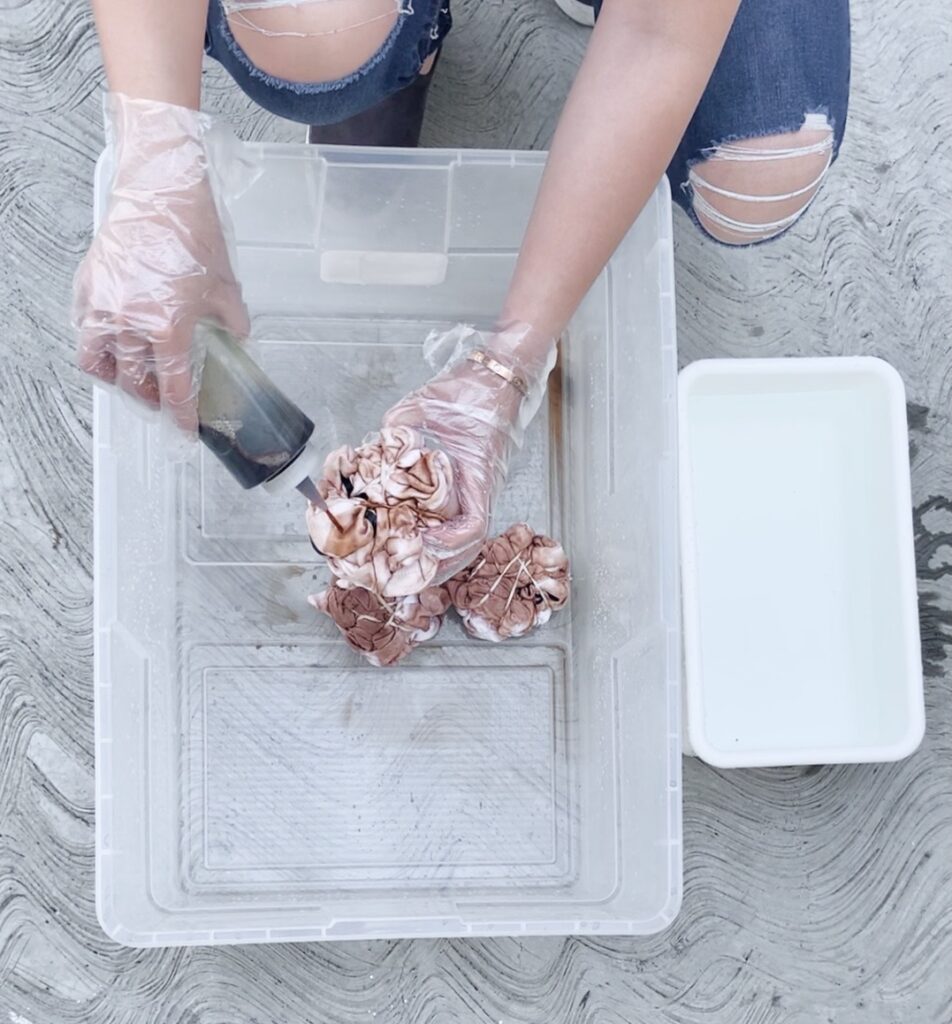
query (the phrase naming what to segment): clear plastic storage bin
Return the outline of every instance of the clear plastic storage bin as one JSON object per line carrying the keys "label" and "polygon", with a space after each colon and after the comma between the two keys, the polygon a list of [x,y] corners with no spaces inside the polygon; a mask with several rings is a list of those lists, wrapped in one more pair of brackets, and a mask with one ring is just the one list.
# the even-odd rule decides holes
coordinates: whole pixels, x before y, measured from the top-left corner
{"label": "clear plastic storage bin", "polygon": [[[673,920],[681,894],[680,710],[675,415],[676,366],[670,204],[664,181],[569,326],[546,404],[518,457],[497,515],[500,529],[520,519],[562,540],[571,558],[574,586],[571,607],[528,640],[495,646],[469,640],[450,618],[437,639],[394,670],[370,669],[305,601],[327,578],[303,531],[304,501],[241,491],[206,450],[177,465],[164,460],[159,429],[136,417],[118,397],[97,391],[95,409],[95,592],[98,911],[104,929],[117,941],[140,946],[408,936],[655,932]],[[544,154],[438,151],[391,152],[269,145],[258,148],[265,172],[233,208],[241,273],[261,365],[316,421],[325,447],[361,438],[397,398],[427,377],[420,344],[429,329],[469,320],[485,325],[501,304],[542,171]]]}

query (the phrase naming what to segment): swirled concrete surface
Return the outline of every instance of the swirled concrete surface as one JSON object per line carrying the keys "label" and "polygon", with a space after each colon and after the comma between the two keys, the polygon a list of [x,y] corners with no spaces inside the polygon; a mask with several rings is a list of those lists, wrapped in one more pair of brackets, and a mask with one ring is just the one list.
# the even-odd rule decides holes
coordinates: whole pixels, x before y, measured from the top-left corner
{"label": "swirled concrete surface", "polygon": [[[952,25],[946,0],[856,1],[853,111],[843,155],[816,206],[788,237],[768,247],[742,253],[708,245],[676,214],[681,360],[708,356],[875,353],[896,364],[908,386],[928,723],[923,749],[901,764],[720,772],[693,760],[684,765],[685,896],[682,914],[666,933],[647,939],[493,939],[139,951],[119,947],[102,935],[93,910],[94,823],[92,727],[90,389],[74,368],[66,312],[71,274],[89,239],[92,163],[101,146],[99,98],[103,74],[89,10],[76,0],[1,0],[0,5],[0,750],[0,1024],[236,1024],[240,1022],[636,1024],[948,1024],[952,1019],[952,698],[948,658],[952,632]],[[434,86],[425,142],[436,145],[544,147],[587,36],[546,0],[456,0],[457,24]],[[216,69],[207,69],[207,105],[227,114],[246,138],[297,139],[301,130],[256,111]]]}

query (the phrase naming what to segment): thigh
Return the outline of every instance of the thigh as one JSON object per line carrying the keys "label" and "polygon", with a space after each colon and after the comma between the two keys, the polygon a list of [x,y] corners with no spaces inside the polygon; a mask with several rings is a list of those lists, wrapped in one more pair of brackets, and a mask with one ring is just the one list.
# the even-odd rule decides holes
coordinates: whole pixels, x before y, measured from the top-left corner
{"label": "thigh", "polygon": [[[205,45],[206,53],[220,63],[249,97],[265,109],[287,119],[314,125],[339,123],[360,113],[413,82],[426,58],[440,47],[452,24],[448,0],[401,0],[399,18],[379,49],[358,67],[343,77],[311,82],[278,77],[255,65],[245,52],[232,31],[221,0],[209,0]],[[294,45],[300,45],[300,38],[291,38]]]}
{"label": "thigh", "polygon": [[691,204],[686,184],[690,167],[719,143],[796,131],[802,127],[807,114],[825,114],[833,131],[833,159],[838,151],[845,130],[850,82],[850,45],[849,0],[743,0],[706,90],[667,171],[674,199],[686,208]]}

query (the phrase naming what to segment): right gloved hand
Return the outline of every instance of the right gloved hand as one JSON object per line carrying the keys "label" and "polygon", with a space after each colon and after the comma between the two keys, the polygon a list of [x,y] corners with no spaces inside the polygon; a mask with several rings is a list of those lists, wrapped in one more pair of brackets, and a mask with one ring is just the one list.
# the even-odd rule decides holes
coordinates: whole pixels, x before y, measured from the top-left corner
{"label": "right gloved hand", "polygon": [[506,479],[513,446],[521,444],[524,431],[540,407],[550,373],[556,361],[556,340],[525,323],[513,322],[486,334],[462,324],[441,335],[434,333],[426,340],[427,359],[440,370],[434,378],[399,402],[384,416],[384,425],[411,427],[418,431],[430,447],[438,448],[450,458],[454,471],[458,514],[423,533],[423,549],[439,563],[438,581],[445,580],[472,562],[489,533],[494,503]]}
{"label": "right gloved hand", "polygon": [[180,428],[193,433],[197,427],[197,396],[200,382],[201,354],[193,351],[193,333],[198,319],[212,318],[240,338],[248,335],[249,320],[232,267],[212,187],[208,140],[213,121],[205,114],[183,107],[110,93],[106,101],[106,132],[113,159],[114,177],[108,209],[74,279],[73,323],[78,332],[78,363],[84,371],[167,413]]}

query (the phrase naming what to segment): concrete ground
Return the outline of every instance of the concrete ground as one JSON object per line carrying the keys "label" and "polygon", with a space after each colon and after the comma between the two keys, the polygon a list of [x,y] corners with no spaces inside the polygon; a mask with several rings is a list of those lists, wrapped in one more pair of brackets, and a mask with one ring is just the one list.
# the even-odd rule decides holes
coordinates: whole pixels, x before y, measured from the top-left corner
{"label": "concrete ground", "polygon": [[[952,26],[946,0],[854,1],[854,97],[843,155],[814,209],[786,239],[750,252],[713,247],[676,215],[679,330],[683,362],[711,355],[877,354],[898,367],[908,387],[928,728],[922,749],[903,764],[723,772],[686,760],[684,778],[685,896],[682,914],[666,933],[647,939],[506,939],[137,951],[114,946],[96,925],[94,895],[90,388],[74,368],[66,312],[71,274],[88,241],[93,160],[101,146],[99,95],[103,77],[90,13],[75,0],[0,0],[0,709],[0,1017],[11,1024],[218,1024],[254,1021],[437,1024],[463,1021],[718,1024],[945,1024],[952,1020],[952,699],[948,657],[952,634]],[[435,82],[425,142],[434,145],[544,147],[587,37],[547,0],[455,0],[457,24]],[[216,68],[207,73],[207,106],[227,114],[246,137],[298,139],[301,130],[256,111]]]}

